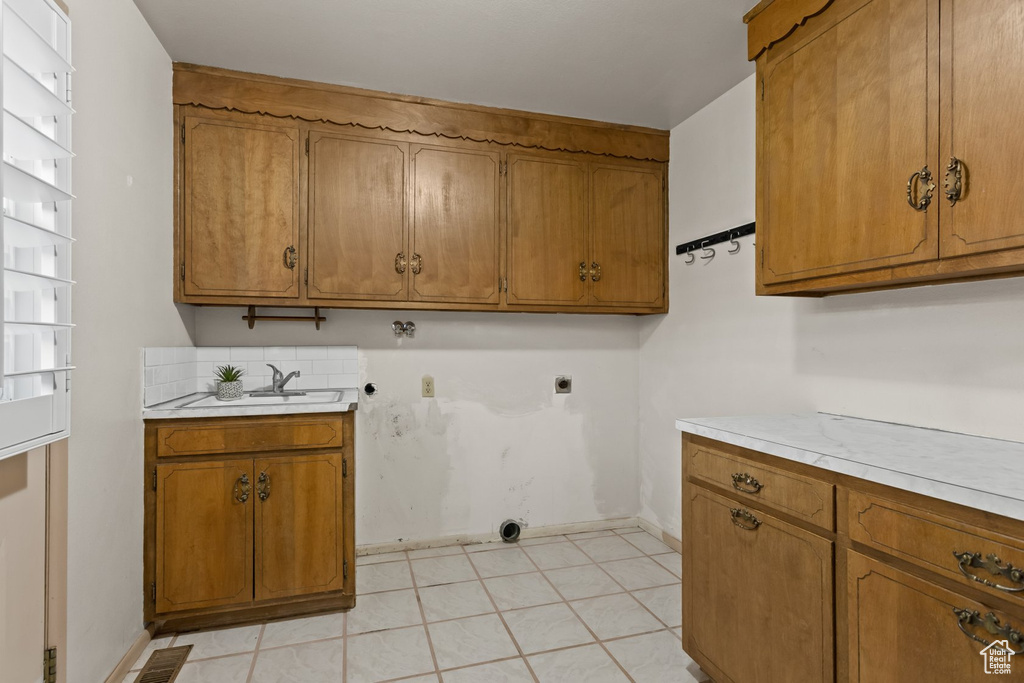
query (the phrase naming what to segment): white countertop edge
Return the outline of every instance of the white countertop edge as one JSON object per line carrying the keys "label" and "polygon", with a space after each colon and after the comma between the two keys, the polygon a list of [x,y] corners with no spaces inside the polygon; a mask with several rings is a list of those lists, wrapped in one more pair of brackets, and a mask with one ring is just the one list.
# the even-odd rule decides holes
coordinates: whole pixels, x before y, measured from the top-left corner
{"label": "white countertop edge", "polygon": [[675,423],[677,430],[801,463],[876,483],[1019,520],[1024,522],[1024,501],[946,482],[823,454],[719,428],[710,427],[678,418]]}
{"label": "white countertop edge", "polygon": [[[191,419],[213,417],[227,417],[306,414],[341,413],[356,410],[358,405],[358,399],[327,403],[314,403],[279,405],[222,406],[197,408],[185,407],[180,408],[170,407],[166,403],[143,409],[142,419]],[[186,396],[167,403],[180,404],[190,397]],[[210,394],[200,392],[197,396],[205,396]],[[357,390],[343,389],[339,391],[348,392]]]}

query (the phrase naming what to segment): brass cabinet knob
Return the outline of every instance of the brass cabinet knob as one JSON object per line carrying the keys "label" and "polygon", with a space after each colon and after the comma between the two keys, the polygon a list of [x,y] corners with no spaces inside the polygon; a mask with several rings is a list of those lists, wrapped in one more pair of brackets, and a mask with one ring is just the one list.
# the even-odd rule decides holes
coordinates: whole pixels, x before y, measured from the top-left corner
{"label": "brass cabinet knob", "polygon": [[241,477],[236,481],[233,492],[235,500],[240,503],[245,503],[248,499],[250,494],[251,488],[250,482],[247,474],[243,473]]}
{"label": "brass cabinet knob", "polygon": [[595,282],[600,281],[601,277],[601,265],[594,261],[591,265],[591,279]]}
{"label": "brass cabinet knob", "polygon": [[[958,568],[965,577],[971,580],[1001,591],[1012,593],[1024,592],[1024,569],[1019,569],[1008,563],[1004,565],[998,556],[994,554],[989,554],[983,558],[982,553],[962,552],[954,551],[953,555],[958,561]],[[1012,586],[1003,585],[977,575],[967,570],[970,568],[985,569],[993,576],[1005,578],[1008,582],[1016,584]]]}
{"label": "brass cabinet knob", "polygon": [[[907,201],[909,205],[917,211],[922,211],[926,210],[931,201],[935,186],[932,182],[932,175],[926,164],[920,171],[915,171],[910,177],[907,183]],[[919,185],[925,189],[919,199],[915,199],[915,185]]]}
{"label": "brass cabinet knob", "polygon": [[954,206],[962,197],[962,193],[964,185],[964,172],[966,168],[961,160],[953,156],[947,166],[944,184],[944,188],[946,196],[950,203],[950,206]]}
{"label": "brass cabinet knob", "polygon": [[270,494],[270,478],[266,471],[260,473],[257,482],[257,493],[261,501],[266,501]]}
{"label": "brass cabinet knob", "polygon": [[952,607],[953,611],[956,617],[958,626],[962,633],[969,638],[982,644],[987,647],[993,645],[989,640],[979,637],[967,629],[972,626],[980,626],[991,635],[995,636],[997,641],[1003,640],[1016,649],[1009,650],[1014,655],[1024,655],[1024,633],[1009,624],[1003,625],[994,613],[989,612],[982,617],[980,612],[966,608]]}
{"label": "brass cabinet knob", "polygon": [[294,246],[292,245],[286,247],[283,255],[285,268],[294,269],[297,264],[297,253]]}
{"label": "brass cabinet knob", "polygon": [[586,262],[581,261],[579,264],[579,278],[581,282],[586,282],[588,272]]}

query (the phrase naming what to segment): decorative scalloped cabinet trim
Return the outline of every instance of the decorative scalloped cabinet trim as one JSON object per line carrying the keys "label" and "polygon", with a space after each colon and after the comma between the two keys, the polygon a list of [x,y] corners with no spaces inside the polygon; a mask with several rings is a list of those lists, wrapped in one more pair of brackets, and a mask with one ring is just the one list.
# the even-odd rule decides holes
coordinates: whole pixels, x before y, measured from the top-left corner
{"label": "decorative scalloped cabinet trim", "polygon": [[300,80],[275,77],[180,63],[174,63],[173,100],[176,105],[186,105],[256,114],[434,137],[492,143],[520,148],[589,153],[618,158],[665,162],[669,157],[669,131],[449,102]]}
{"label": "decorative scalloped cabinet trim", "polygon": [[774,44],[784,39],[810,18],[820,13],[831,4],[834,0],[763,0],[745,15],[744,20],[748,27],[748,59],[753,60]]}

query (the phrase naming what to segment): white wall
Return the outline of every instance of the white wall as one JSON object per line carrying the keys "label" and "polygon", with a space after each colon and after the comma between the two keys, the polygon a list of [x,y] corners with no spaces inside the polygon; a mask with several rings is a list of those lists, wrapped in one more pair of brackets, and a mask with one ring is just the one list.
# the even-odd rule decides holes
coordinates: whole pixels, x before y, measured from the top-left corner
{"label": "white wall", "polygon": [[[356,418],[357,490],[357,543],[361,545],[450,535],[492,533],[505,518],[523,518],[530,527],[633,516],[640,509],[637,464],[637,321],[630,317],[377,311],[326,311],[328,321],[318,333],[310,323],[259,323],[251,332],[241,319],[242,309],[201,308],[196,312],[197,340],[201,346],[356,344],[359,348],[361,385],[372,381],[380,387],[376,397],[361,396]],[[414,339],[396,340],[390,326],[395,319],[415,321],[418,330]],[[553,394],[555,375],[573,376],[573,392],[566,396]],[[420,397],[422,375],[435,377],[436,399]]]}
{"label": "white wall", "polygon": [[74,184],[73,229],[78,241],[74,249],[74,350],[72,433],[70,440],[69,543],[69,632],[67,661],[68,683],[93,683],[104,680],[142,630],[142,542],[143,490],[140,349],[145,346],[190,344],[191,310],[178,311],[172,302],[172,161],[173,137],[170,60],[131,0],[72,0],[74,84]]}
{"label": "white wall", "polygon": [[[742,238],[742,252],[732,257],[720,249],[712,263],[685,266],[683,257],[670,256],[671,313],[641,322],[640,379],[640,454],[643,516],[678,537],[680,530],[680,437],[673,424],[675,418],[817,410],[1024,441],[1024,278],[918,288],[816,299],[754,297],[754,254],[750,238]],[[755,79],[751,77],[672,130],[670,174],[670,246],[744,223],[754,219]]]}

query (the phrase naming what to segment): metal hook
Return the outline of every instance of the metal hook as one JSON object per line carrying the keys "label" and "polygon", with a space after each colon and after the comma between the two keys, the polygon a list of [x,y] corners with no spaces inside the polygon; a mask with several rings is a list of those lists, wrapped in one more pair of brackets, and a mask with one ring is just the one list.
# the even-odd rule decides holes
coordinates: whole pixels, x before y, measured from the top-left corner
{"label": "metal hook", "polygon": [[704,255],[702,254],[700,258],[705,261],[705,264],[710,262],[715,256],[715,251],[713,247],[702,246],[703,252],[710,252],[710,255]]}
{"label": "metal hook", "polygon": [[686,265],[692,265],[695,261],[695,255],[693,252],[689,252],[685,255],[689,258],[685,261]]}
{"label": "metal hook", "polygon": [[739,252],[741,248],[741,243],[737,242],[735,236],[730,236],[730,244],[735,245],[735,249],[729,249],[727,250],[729,254],[735,254]]}

